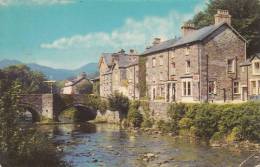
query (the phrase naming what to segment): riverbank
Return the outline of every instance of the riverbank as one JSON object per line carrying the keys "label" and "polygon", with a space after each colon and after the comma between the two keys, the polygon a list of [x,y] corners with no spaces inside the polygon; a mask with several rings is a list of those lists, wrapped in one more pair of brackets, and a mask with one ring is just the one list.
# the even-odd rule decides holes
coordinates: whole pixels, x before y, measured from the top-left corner
{"label": "riverbank", "polygon": [[118,125],[112,124],[105,124],[77,123],[75,124],[68,124],[46,125],[38,126],[36,127],[48,134],[49,133],[54,143],[63,150],[64,158],[65,162],[71,162],[72,166],[76,167],[89,166],[111,166],[118,167],[122,166],[135,167],[141,167],[145,166],[154,167],[189,166],[205,166],[209,167],[228,166],[237,166],[253,153],[243,149],[239,152],[225,148],[216,148],[210,147],[204,142],[195,142],[186,138],[171,136],[169,134],[158,132],[152,130],[148,132],[148,129],[137,129],[123,128]]}

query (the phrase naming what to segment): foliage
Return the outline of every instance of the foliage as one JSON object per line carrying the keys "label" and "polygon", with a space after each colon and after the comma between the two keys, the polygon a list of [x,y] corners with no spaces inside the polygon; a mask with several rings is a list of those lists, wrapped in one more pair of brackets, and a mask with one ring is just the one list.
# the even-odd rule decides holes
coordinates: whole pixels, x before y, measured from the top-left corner
{"label": "foliage", "polygon": [[131,126],[136,127],[141,127],[141,125],[143,121],[143,116],[138,109],[139,109],[140,103],[139,101],[132,101],[130,105],[127,117],[128,120],[131,125]]}
{"label": "foliage", "polygon": [[170,120],[168,124],[160,122],[159,126],[163,129],[168,129],[169,127],[171,132],[177,132],[180,130],[188,130],[197,137],[214,140],[218,139],[222,139],[226,138],[227,141],[244,140],[256,141],[260,141],[260,103],[254,102],[246,102],[248,103],[236,104],[226,104],[222,105],[210,104],[171,104],[168,110]]}
{"label": "foliage", "polygon": [[0,88],[5,87],[5,92],[2,92],[0,99],[0,156],[0,161],[2,166],[11,167],[15,166],[20,167],[34,166],[39,167],[50,166],[68,166],[61,160],[61,156],[56,152],[56,148],[52,145],[50,140],[44,135],[40,133],[35,130],[24,127],[19,124],[19,118],[21,111],[18,105],[19,99],[19,95],[22,91],[22,86],[18,80],[7,82],[12,84],[7,86],[6,86],[1,82]]}
{"label": "foliage", "polygon": [[157,122],[157,128],[163,132],[172,132],[172,129],[176,128],[172,126],[175,126],[170,122],[166,122],[162,120],[161,120]]}
{"label": "foliage", "polygon": [[151,127],[153,126],[154,122],[154,121],[151,116],[151,113],[149,107],[149,102],[147,101],[140,101],[140,107],[142,108],[143,114],[143,118],[142,127],[152,128]]}
{"label": "foliage", "polygon": [[147,58],[143,56],[140,56],[139,59],[139,64],[138,62],[139,69],[138,73],[139,72],[138,78],[139,76],[138,81],[139,79],[138,88],[140,92],[140,97],[145,97],[146,95],[147,88],[146,85],[146,62]]}
{"label": "foliage", "polygon": [[100,95],[100,82],[98,81],[99,82],[94,82],[93,85],[93,93],[98,96]]}
{"label": "foliage", "polygon": [[171,123],[172,131],[176,132],[179,128],[178,125],[178,121],[182,118],[185,113],[186,108],[185,104],[181,103],[172,103],[169,107],[167,113],[171,121]]}
{"label": "foliage", "polygon": [[49,91],[48,85],[42,81],[44,81],[47,80],[43,74],[39,72],[35,71],[31,71],[30,68],[24,65],[18,65],[16,66],[10,66],[2,70],[0,76],[2,84],[0,92],[4,92],[8,90],[9,86],[12,85],[13,82],[16,82],[20,84],[21,86],[21,93],[45,93]]}
{"label": "foliage", "polygon": [[260,4],[259,0],[210,0],[205,10],[200,12],[195,15],[191,21],[192,22],[194,23],[197,28],[200,28],[204,26],[212,24],[214,21],[214,15],[216,14],[217,10],[217,9],[221,9],[228,10],[232,17],[232,26],[243,36],[247,39],[249,43],[248,46],[248,51],[249,55],[260,51],[259,49],[260,41]]}
{"label": "foliage", "polygon": [[123,94],[117,93],[112,94],[108,99],[109,105],[110,110],[114,111],[118,111],[125,115],[126,117],[129,107],[129,99],[125,96]]}
{"label": "foliage", "polygon": [[91,94],[93,91],[93,84],[88,80],[84,80],[82,84],[81,82],[77,87],[77,91],[78,89],[79,94]]}

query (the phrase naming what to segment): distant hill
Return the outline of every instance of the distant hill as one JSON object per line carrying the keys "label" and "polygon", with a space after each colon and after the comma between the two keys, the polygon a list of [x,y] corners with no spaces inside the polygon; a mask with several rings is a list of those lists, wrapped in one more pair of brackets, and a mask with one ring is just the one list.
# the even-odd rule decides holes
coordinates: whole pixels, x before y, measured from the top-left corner
{"label": "distant hill", "polygon": [[89,63],[79,68],[74,70],[62,69],[58,69],[41,65],[34,63],[28,63],[28,64],[15,60],[14,60],[5,59],[0,61],[0,69],[7,67],[11,65],[24,64],[31,68],[32,70],[39,71],[46,75],[49,79],[58,80],[63,80],[77,75],[80,73],[84,72],[90,76],[90,77],[94,77],[97,75],[98,69],[98,64],[96,63]]}

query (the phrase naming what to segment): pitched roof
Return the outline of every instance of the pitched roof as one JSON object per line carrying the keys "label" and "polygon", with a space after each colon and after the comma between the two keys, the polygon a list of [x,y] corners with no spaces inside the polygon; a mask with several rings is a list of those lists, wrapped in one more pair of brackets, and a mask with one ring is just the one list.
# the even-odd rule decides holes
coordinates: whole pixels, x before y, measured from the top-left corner
{"label": "pitched roof", "polygon": [[174,45],[177,41],[179,39],[169,39],[171,40],[164,41],[149,48],[145,50],[142,54],[143,55],[155,52],[166,49],[171,48],[173,44]]}
{"label": "pitched roof", "polygon": [[201,41],[203,40],[214,32],[218,29],[224,25],[228,26],[229,28],[241,38],[245,41],[245,39],[231,26],[224,22],[223,23],[219,23],[221,24],[207,26],[197,30],[187,35],[177,39],[172,39],[153,46],[142,53],[141,55],[144,55],[167,49],[174,47],[180,46],[185,44],[189,44],[189,43]]}
{"label": "pitched roof", "polygon": [[103,59],[104,57],[105,63],[109,66],[113,65],[112,64],[112,53],[102,53]]}
{"label": "pitched roof", "polygon": [[244,62],[239,65],[242,66],[249,66],[253,63],[251,63],[254,58],[257,57],[259,60],[260,58],[260,53],[256,53],[254,54]]}

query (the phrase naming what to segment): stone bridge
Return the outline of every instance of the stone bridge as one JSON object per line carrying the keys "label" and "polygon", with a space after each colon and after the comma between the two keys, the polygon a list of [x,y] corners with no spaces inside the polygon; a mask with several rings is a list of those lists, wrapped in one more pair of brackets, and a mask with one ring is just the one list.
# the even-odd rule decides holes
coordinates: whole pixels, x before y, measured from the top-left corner
{"label": "stone bridge", "polygon": [[88,100],[85,95],[76,94],[78,95],[53,94],[25,94],[20,96],[20,100],[19,105],[25,109],[32,113],[32,118],[34,122],[42,120],[40,119],[42,118],[46,118],[51,119],[55,121],[58,121],[58,117],[61,112],[71,107],[74,107],[78,109],[78,110],[82,109],[86,109],[90,112],[89,115],[89,120],[93,119],[95,118],[97,113],[93,107],[89,106],[88,101]]}

